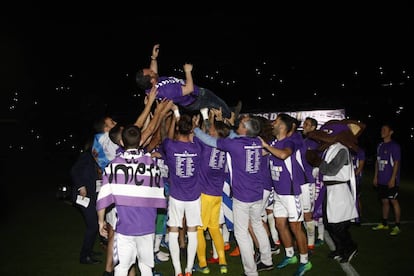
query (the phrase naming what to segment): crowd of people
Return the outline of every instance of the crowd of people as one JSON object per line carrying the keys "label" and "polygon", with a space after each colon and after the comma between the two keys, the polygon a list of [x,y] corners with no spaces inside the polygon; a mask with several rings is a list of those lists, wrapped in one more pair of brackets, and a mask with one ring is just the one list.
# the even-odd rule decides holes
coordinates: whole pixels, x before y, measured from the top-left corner
{"label": "crowd of people", "polygon": [[[297,129],[302,123],[288,114],[280,113],[274,121],[256,115],[240,114],[241,103],[232,109],[212,91],[194,84],[191,64],[184,64],[185,80],[174,77],[158,76],[158,59],[160,44],[153,46],[149,68],[140,69],[136,76],[137,85],[146,92],[145,106],[134,123],[121,125],[108,116],[99,119],[95,125],[95,136],[71,169],[75,205],[81,209],[87,226],[79,259],[82,264],[101,264],[93,247],[98,235],[108,241],[104,275],[136,275],[137,268],[143,276],[156,275],[155,264],[171,260],[175,276],[190,276],[195,272],[210,274],[209,265],[218,264],[221,274],[230,274],[225,251],[229,249],[229,232],[233,237],[236,247],[230,256],[240,256],[244,275],[257,276],[260,271],[279,269],[299,263],[295,275],[303,275],[312,268],[310,252],[324,243],[327,234],[333,241],[334,247],[329,257],[342,263],[349,263],[358,252],[357,243],[352,239],[349,229],[351,225],[360,223],[362,205],[359,199],[365,156],[363,148],[354,143],[365,126],[352,122],[330,121],[317,130],[318,122],[309,116],[303,121],[303,132]],[[400,234],[400,207],[398,203],[398,193],[401,153],[399,145],[391,139],[393,127],[385,123],[380,132],[384,142],[379,145],[373,183],[382,202],[382,222],[372,230],[388,229],[388,219],[391,202],[396,222],[390,234]],[[284,249],[284,257],[280,263],[273,265],[272,254],[279,254]],[[212,239],[213,256],[208,257],[206,235]],[[325,133],[333,134],[334,139],[324,138]],[[159,250],[162,243],[169,251]],[[90,198],[87,204],[79,204],[86,198]]]}

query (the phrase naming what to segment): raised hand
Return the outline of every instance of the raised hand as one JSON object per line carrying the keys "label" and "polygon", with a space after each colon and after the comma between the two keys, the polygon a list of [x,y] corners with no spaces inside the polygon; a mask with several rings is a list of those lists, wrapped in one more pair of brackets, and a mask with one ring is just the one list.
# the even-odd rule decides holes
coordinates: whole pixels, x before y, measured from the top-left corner
{"label": "raised hand", "polygon": [[184,71],[185,72],[191,72],[193,69],[193,65],[191,64],[186,63],[186,65],[185,63],[183,67]]}
{"label": "raised hand", "polygon": [[210,109],[210,110],[214,115],[215,119],[218,121],[223,121],[222,110],[221,106],[219,109],[213,108]]}
{"label": "raised hand", "polygon": [[152,104],[155,100],[158,93],[157,87],[153,86],[150,91],[147,95],[144,101],[144,104],[147,104],[148,102]]}
{"label": "raised hand", "polygon": [[198,115],[194,115],[192,118],[192,121],[193,129],[196,127],[198,127],[200,122],[200,114],[196,114]]}
{"label": "raised hand", "polygon": [[153,59],[157,59],[159,52],[159,50],[160,44],[155,44],[153,47],[151,58]]}

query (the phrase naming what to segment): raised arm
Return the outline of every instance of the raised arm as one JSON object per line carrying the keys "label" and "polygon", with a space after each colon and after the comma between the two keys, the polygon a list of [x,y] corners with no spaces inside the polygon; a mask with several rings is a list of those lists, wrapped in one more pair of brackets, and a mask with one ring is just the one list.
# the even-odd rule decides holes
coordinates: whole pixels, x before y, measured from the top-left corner
{"label": "raised arm", "polygon": [[164,100],[159,103],[158,104],[153,117],[146,129],[142,131],[141,135],[141,139],[140,146],[144,147],[148,145],[149,144],[149,140],[159,126],[161,122],[161,120],[167,113],[171,108],[173,106],[173,102],[170,100]]}
{"label": "raised arm", "polygon": [[259,136],[259,137],[262,142],[262,147],[270,153],[280,159],[284,160],[290,156],[291,156],[293,152],[291,148],[289,147],[284,148],[282,149],[274,147],[270,145],[266,142]]}
{"label": "raised arm", "polygon": [[147,151],[150,152],[161,144],[162,140],[162,130],[165,126],[166,122],[167,119],[172,117],[171,112],[169,112],[164,117],[159,120],[161,120],[159,125],[157,129],[154,132],[147,146],[146,147]]}
{"label": "raised arm", "polygon": [[185,85],[182,86],[182,94],[185,95],[191,94],[194,90],[194,86],[192,74],[193,65],[191,64],[184,64],[183,68],[185,73]]}
{"label": "raised arm", "polygon": [[169,116],[164,120],[161,121],[161,132],[160,130],[161,136],[161,142],[165,139],[167,138],[174,139],[175,135],[175,127],[180,118],[180,115],[179,110],[177,105],[173,104],[172,103],[171,112],[171,116]]}
{"label": "raised arm", "polygon": [[158,68],[157,59],[158,57],[160,44],[155,44],[153,47],[152,52],[150,66],[150,68],[153,72],[158,73]]}
{"label": "raised arm", "polygon": [[212,147],[217,147],[217,138],[210,135],[202,131],[199,127],[195,127],[194,130],[194,135],[198,138],[205,144]]}
{"label": "raised arm", "polygon": [[144,109],[136,120],[135,125],[140,128],[143,128],[144,124],[146,121],[150,114],[151,108],[156,98],[157,92],[157,91],[156,87],[152,87],[152,88],[148,95],[146,95],[145,100],[145,105]]}

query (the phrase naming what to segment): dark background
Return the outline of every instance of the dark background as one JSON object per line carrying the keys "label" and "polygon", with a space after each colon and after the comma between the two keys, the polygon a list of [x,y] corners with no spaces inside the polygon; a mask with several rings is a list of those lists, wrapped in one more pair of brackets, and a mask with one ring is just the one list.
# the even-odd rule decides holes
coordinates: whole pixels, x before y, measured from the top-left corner
{"label": "dark background", "polygon": [[120,122],[133,122],[143,108],[143,93],[135,86],[134,77],[137,68],[148,67],[153,44],[161,43],[161,49],[158,61],[160,74],[184,77],[180,70],[186,61],[194,64],[193,76],[196,84],[211,89],[231,106],[242,100],[243,106],[242,112],[285,111],[345,108],[347,117],[365,122],[367,127],[360,141],[371,156],[380,140],[380,125],[391,118],[397,125],[395,137],[402,144],[404,157],[412,152],[413,118],[413,105],[410,100],[413,89],[413,24],[411,16],[405,16],[404,7],[379,13],[363,14],[330,12],[322,16],[311,12],[306,18],[300,14],[280,18],[281,12],[264,16],[230,16],[225,12],[205,9],[204,14],[174,14],[151,16],[140,16],[138,11],[132,16],[118,12],[128,10],[128,6],[114,9],[112,14],[96,12],[92,15],[73,13],[73,6],[48,12],[42,7],[32,7],[3,17],[0,35],[1,81],[0,121],[7,134],[2,134],[1,155],[6,156],[33,153],[39,156],[59,154],[76,155],[89,135],[93,119],[103,114],[111,115]]}

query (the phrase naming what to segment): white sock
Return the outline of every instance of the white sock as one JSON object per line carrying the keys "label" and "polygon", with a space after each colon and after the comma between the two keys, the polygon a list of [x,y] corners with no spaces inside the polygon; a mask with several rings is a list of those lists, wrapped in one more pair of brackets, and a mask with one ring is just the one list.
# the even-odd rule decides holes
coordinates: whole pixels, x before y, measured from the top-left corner
{"label": "white sock", "polygon": [[294,248],[292,247],[289,247],[285,248],[285,251],[286,257],[290,257],[294,256]]}
{"label": "white sock", "polygon": [[192,272],[192,269],[194,265],[194,262],[196,254],[198,242],[197,237],[197,233],[196,231],[194,232],[187,232],[188,243],[187,246],[187,261],[186,272]]}
{"label": "white sock", "polygon": [[170,237],[169,242],[169,246],[170,254],[175,273],[175,275],[182,273],[181,265],[180,260],[180,251],[178,239],[178,232],[170,232],[169,235]]}
{"label": "white sock", "polygon": [[160,250],[160,246],[163,235],[161,234],[157,234],[155,235],[154,246],[154,252],[158,252]]}
{"label": "white sock", "polygon": [[230,232],[229,232],[227,227],[226,224],[223,224],[223,226],[221,230],[222,231],[224,243],[225,243],[229,242],[230,234]]}
{"label": "white sock", "polygon": [[278,232],[275,225],[275,219],[273,213],[269,213],[271,214],[267,214],[267,221],[272,238],[275,243],[277,243],[279,240]]}
{"label": "white sock", "polygon": [[306,222],[305,222],[307,234],[308,245],[309,245],[313,246],[315,242],[315,225],[313,220],[310,221]]}
{"label": "white sock", "polygon": [[324,226],[322,218],[320,219],[319,219],[317,224],[318,226],[317,225],[318,229],[318,239],[323,240],[324,240]]}
{"label": "white sock", "polygon": [[305,264],[308,262],[308,255],[307,253],[305,254],[300,254],[300,263]]}

